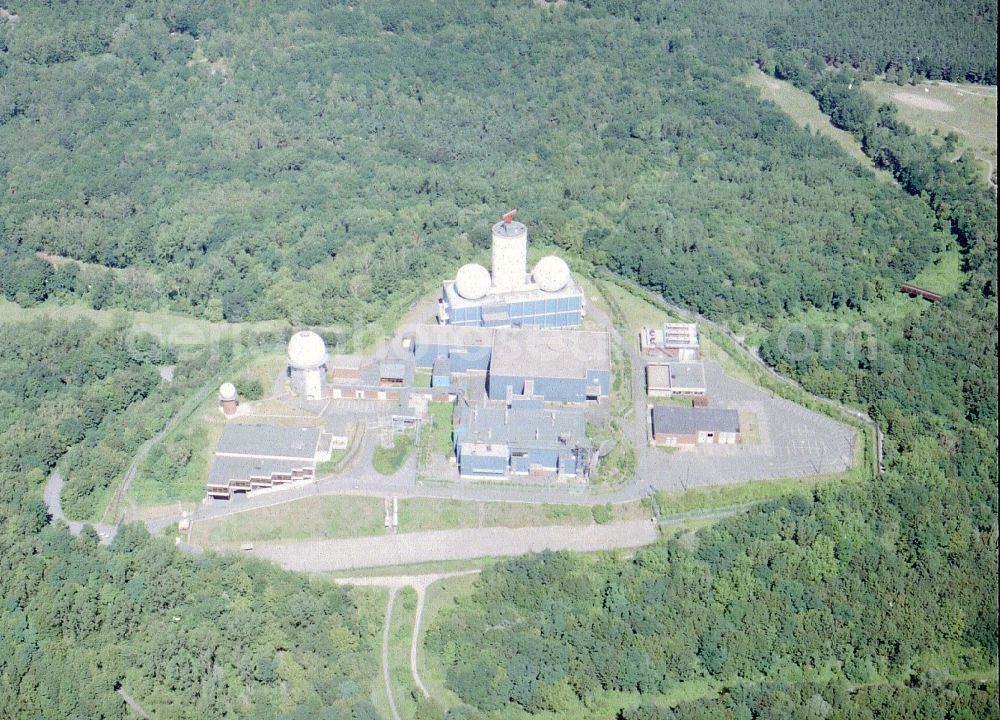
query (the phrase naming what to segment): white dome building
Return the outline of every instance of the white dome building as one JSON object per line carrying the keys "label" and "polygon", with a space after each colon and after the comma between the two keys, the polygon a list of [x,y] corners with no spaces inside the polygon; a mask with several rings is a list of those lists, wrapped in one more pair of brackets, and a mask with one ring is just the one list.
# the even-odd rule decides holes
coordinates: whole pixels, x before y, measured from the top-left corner
{"label": "white dome building", "polygon": [[328,355],[325,343],[321,337],[314,332],[306,330],[295,333],[289,341],[287,352],[288,373],[294,393],[308,399],[321,399],[326,386],[326,380]]}
{"label": "white dome building", "polygon": [[490,289],[492,282],[490,272],[481,265],[471,263],[463,266],[458,270],[455,281],[455,289],[461,297],[470,300],[477,300],[483,298]]}
{"label": "white dome building", "polygon": [[535,284],[542,290],[549,293],[561,291],[570,282],[571,276],[569,267],[563,259],[554,255],[544,257],[537,262],[532,273],[532,278]]}
{"label": "white dome building", "polygon": [[231,382],[224,382],[219,389],[219,396],[223,413],[228,417],[235,415],[237,410],[238,402],[238,394],[235,385]]}

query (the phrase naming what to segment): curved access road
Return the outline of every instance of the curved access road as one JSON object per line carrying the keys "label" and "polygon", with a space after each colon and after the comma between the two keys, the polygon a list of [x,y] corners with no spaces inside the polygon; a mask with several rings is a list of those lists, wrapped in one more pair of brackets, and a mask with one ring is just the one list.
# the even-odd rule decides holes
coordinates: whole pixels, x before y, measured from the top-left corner
{"label": "curved access road", "polygon": [[65,481],[59,473],[54,471],[50,476],[44,488],[43,495],[48,512],[52,519],[61,521],[66,524],[73,535],[79,535],[85,525],[89,524],[97,531],[102,543],[108,543],[116,536],[118,526],[98,523],[94,524],[70,520],[65,517],[61,505],[61,491]]}

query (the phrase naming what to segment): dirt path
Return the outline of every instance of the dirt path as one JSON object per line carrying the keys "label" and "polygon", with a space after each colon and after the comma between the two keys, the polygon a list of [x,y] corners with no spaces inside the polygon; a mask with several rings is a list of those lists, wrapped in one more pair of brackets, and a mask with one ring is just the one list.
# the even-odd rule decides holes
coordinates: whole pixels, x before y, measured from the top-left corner
{"label": "dirt path", "polygon": [[390,665],[390,655],[389,651],[391,632],[391,624],[393,609],[398,588],[392,587],[389,592],[386,614],[384,625],[382,653],[383,676],[390,712],[393,720],[401,720],[394,698],[391,680]]}
{"label": "dirt path", "polygon": [[[430,698],[430,694],[420,677],[417,662],[420,632],[427,588],[441,580],[456,577],[479,574],[479,568],[474,570],[407,576],[370,576],[355,578],[341,578],[335,580],[336,584],[347,586],[363,586],[384,587],[389,589],[391,597],[401,588],[412,587],[416,592],[417,599],[410,651],[410,660],[411,672],[415,685],[425,698]],[[388,672],[387,655],[388,648],[384,645],[383,654],[384,672]]]}
{"label": "dirt path", "polygon": [[120,686],[116,692],[122,697],[124,701],[138,717],[148,720],[149,716],[134,698],[133,698],[122,688]]}

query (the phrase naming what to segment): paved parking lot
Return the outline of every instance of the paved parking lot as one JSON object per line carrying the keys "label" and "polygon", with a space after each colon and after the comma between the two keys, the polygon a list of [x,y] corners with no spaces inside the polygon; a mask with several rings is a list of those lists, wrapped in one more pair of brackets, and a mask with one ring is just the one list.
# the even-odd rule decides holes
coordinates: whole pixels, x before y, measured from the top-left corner
{"label": "paved parking lot", "polygon": [[759,427],[759,443],[729,446],[705,445],[669,453],[659,448],[647,448],[643,453],[643,479],[661,489],[682,489],[692,487],[842,472],[848,468],[853,457],[857,434],[853,429],[822,415],[725,375],[717,362],[705,361],[706,375],[711,407],[730,408],[756,416]]}

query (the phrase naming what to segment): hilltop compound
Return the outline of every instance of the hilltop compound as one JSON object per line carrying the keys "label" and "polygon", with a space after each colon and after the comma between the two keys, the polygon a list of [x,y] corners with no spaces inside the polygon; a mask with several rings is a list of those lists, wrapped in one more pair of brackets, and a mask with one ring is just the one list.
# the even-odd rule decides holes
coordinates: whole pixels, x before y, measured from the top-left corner
{"label": "hilltop compound", "polygon": [[580,325],[586,313],[586,305],[584,295],[565,262],[555,255],[546,256],[537,262],[531,274],[527,274],[527,230],[524,224],[513,220],[516,211],[511,211],[492,227],[492,272],[478,264],[467,264],[460,268],[454,280],[445,280],[438,304],[438,321],[442,324],[478,327],[519,327],[523,326],[568,327]]}

